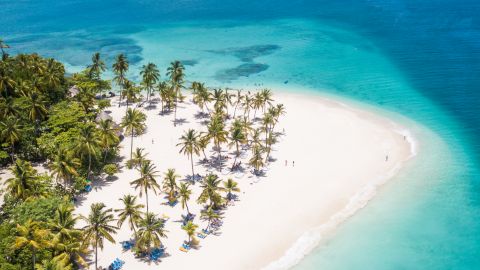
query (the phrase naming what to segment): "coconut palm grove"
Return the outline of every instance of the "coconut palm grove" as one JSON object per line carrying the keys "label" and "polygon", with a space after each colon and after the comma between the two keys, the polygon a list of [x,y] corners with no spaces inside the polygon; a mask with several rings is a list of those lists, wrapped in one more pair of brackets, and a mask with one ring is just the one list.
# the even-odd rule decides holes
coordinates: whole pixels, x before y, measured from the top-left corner
{"label": "coconut palm grove", "polygon": [[[37,54],[8,55],[8,43],[1,41],[2,57],[0,64],[0,164],[10,172],[2,191],[3,201],[0,212],[0,270],[29,269],[121,269],[124,263],[120,258],[107,265],[98,264],[100,252],[107,242],[122,245],[123,249],[133,253],[138,260],[159,261],[173,248],[188,252],[206,237],[214,237],[221,228],[223,215],[240,195],[238,184],[230,175],[242,171],[254,177],[261,177],[273,159],[272,148],[284,134],[275,127],[286,111],[284,105],[275,103],[270,89],[261,89],[255,92],[207,87],[203,82],[191,81],[186,78],[184,65],[179,61],[172,61],[169,66],[161,67],[153,63],[144,64],[137,81],[129,78],[129,60],[126,54],[119,54],[110,67],[106,65],[100,53],[93,53],[90,64],[80,73],[67,74],[62,63],[52,58],[45,58]],[[178,154],[189,160],[188,175],[180,175],[176,167],[160,172],[148,153],[155,150],[136,147],[136,138],[148,131],[146,110],[157,110],[159,117],[171,119],[171,126],[161,127],[165,129],[182,125],[182,119],[177,118],[177,112],[187,101],[197,108],[195,118],[202,122],[203,129],[186,129],[174,144],[178,149]],[[91,204],[88,215],[75,214],[75,209],[80,200],[105,181],[129,181],[130,189],[119,195],[123,207],[116,209],[101,202]],[[181,219],[178,225],[185,233],[185,240],[174,247],[162,244],[169,234],[164,225],[171,219]],[[181,216],[167,217],[164,213],[152,210],[152,197],[164,197],[165,207],[181,208]],[[113,105],[112,100],[117,100],[124,116],[116,123],[109,114]],[[118,179],[115,175],[124,170],[135,170],[140,177],[133,179]],[[131,237],[125,241],[117,237],[117,230],[128,227]],[[128,148],[128,155],[122,156],[119,151],[122,140]],[[201,188],[200,196],[194,196],[191,189],[193,185]],[[115,76],[107,79],[103,73],[109,69]],[[199,173],[202,167],[210,167],[210,173]],[[199,205],[200,212],[192,211],[192,205]],[[199,226],[200,219],[207,226]]]}

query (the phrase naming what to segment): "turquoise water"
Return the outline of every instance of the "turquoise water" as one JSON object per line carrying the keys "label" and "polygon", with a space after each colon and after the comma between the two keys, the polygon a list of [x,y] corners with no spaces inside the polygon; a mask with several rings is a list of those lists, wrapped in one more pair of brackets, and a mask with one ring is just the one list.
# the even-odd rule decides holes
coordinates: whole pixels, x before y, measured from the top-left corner
{"label": "turquoise water", "polygon": [[333,236],[326,236],[324,241],[297,265],[296,269],[480,269],[480,181],[479,177],[480,115],[480,3],[476,1],[334,1],[221,1],[104,1],[97,3],[93,1],[0,1],[0,36],[17,51],[34,51],[63,60],[71,72],[80,70],[87,64],[93,52],[100,51],[110,62],[119,51],[127,54],[132,63],[131,79],[135,79],[139,67],[146,61],[153,61],[165,70],[168,63],[176,58],[185,62],[189,78],[205,81],[211,85],[229,85],[244,87],[262,84],[272,87],[334,95],[353,103],[361,101],[365,107],[375,110],[411,127],[413,133],[419,140],[417,157],[392,181],[383,187],[372,202],[340,227]]}

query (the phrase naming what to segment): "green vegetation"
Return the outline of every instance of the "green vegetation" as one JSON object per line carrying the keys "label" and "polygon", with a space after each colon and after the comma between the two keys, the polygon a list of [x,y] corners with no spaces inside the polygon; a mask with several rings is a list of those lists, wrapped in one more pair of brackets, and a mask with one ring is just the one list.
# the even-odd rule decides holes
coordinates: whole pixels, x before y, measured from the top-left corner
{"label": "green vegetation", "polygon": [[[231,178],[224,182],[214,171],[224,174],[223,169],[229,155],[235,156],[228,172],[243,171],[248,165],[258,177],[270,161],[270,155],[279,135],[275,130],[280,117],[286,113],[283,104],[274,105],[271,90],[264,89],[257,93],[244,93],[238,89],[234,94],[227,89],[210,89],[202,82],[193,82],[190,89],[185,86],[185,68],[180,61],[172,61],[167,69],[166,80],[160,81],[160,69],[153,62],[143,66],[140,73],[141,83],[137,84],[126,77],[130,67],[126,54],[118,54],[111,68],[114,74],[113,83],[119,88],[120,98],[119,107],[126,104],[125,113],[120,123],[115,123],[105,110],[112,105],[105,93],[111,89],[111,82],[101,78],[107,67],[99,52],[94,53],[90,63],[83,71],[67,76],[63,65],[59,61],[34,54],[7,55],[8,45],[0,39],[2,58],[0,62],[0,166],[7,168],[12,176],[5,180],[3,204],[0,210],[0,269],[76,269],[88,267],[89,256],[93,253],[97,269],[98,249],[103,249],[105,241],[115,243],[114,235],[126,222],[132,231],[137,255],[145,255],[162,245],[161,239],[167,237],[164,219],[149,211],[149,194],[165,193],[171,206],[178,201],[187,212],[182,228],[187,234],[189,244],[195,244],[198,225],[193,223],[189,205],[192,195],[201,206],[200,219],[208,221],[207,231],[216,226],[228,202],[236,199],[235,193],[240,192],[239,184]],[[187,182],[172,168],[166,172],[160,187],[156,167],[142,148],[134,148],[134,138],[146,132],[146,115],[138,102],[153,104],[156,93],[161,104],[160,116],[174,111],[173,122],[177,126],[177,110],[186,97],[181,94],[184,90],[192,90],[192,101],[201,109],[195,117],[202,119],[206,130],[186,130],[178,141],[179,152],[190,159],[191,177],[186,177]],[[114,210],[101,203],[92,203],[88,217],[74,215],[74,201],[91,187],[108,180],[115,180],[114,175],[125,169],[137,170],[138,179],[126,179],[141,197],[145,195],[145,211],[135,195],[124,195],[120,200],[123,206]],[[123,168],[119,149],[123,135],[130,136],[130,155]],[[195,166],[210,167],[208,175],[195,175]],[[200,182],[199,195],[192,190],[196,182]],[[196,164],[194,159],[203,154],[203,159]],[[216,152],[215,157],[207,156],[211,149]],[[242,165],[240,160],[246,157],[249,163]],[[39,173],[42,164],[48,173]],[[146,91],[146,101],[141,95],[141,90]],[[80,229],[78,220],[85,225]]]}

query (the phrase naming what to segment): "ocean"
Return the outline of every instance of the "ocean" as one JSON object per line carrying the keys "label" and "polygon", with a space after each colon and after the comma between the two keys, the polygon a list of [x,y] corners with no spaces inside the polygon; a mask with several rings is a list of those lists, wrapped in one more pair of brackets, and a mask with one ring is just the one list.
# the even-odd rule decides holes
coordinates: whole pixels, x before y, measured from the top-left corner
{"label": "ocean", "polygon": [[[184,61],[188,78],[216,86],[287,88],[291,91],[313,92],[336,97],[388,116],[409,127],[418,141],[416,158],[390,182],[376,191],[377,195],[368,205],[338,227],[334,235],[324,235],[314,230],[306,236],[316,240],[301,239],[310,247],[291,251],[277,264],[302,269],[480,269],[480,2],[472,0],[454,1],[387,0],[353,1],[295,0],[233,1],[193,0],[79,1],[75,0],[11,1],[0,0],[0,37],[12,47],[10,53],[33,52],[65,61],[68,72],[80,71],[88,64],[93,53],[99,51],[110,66],[115,55],[121,52],[126,53],[131,63],[130,79],[137,79],[139,68],[147,62],[155,62],[164,72],[170,60]],[[319,245],[304,256],[318,241]]]}

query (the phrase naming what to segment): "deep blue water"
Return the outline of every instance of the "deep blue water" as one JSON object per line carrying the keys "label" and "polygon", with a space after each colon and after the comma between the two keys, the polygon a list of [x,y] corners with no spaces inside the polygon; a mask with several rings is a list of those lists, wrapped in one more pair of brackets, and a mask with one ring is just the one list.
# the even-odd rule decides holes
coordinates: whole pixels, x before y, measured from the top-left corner
{"label": "deep blue water", "polygon": [[[371,204],[339,229],[337,235],[318,248],[299,265],[297,269],[480,269],[480,58],[480,1],[415,0],[327,1],[272,0],[260,1],[205,0],[173,1],[73,1],[8,1],[0,0],[0,36],[13,47],[12,51],[35,51],[48,56],[55,56],[66,62],[69,69],[76,70],[87,64],[93,51],[101,51],[110,62],[118,52],[125,52],[134,66],[150,60],[163,65],[174,59],[186,60],[192,77],[218,84],[256,82],[281,84],[285,82],[350,98],[402,114],[425,126],[439,139],[440,143],[425,142],[416,166],[399,176],[399,180],[389,184]],[[219,60],[210,64],[207,58]]]}

